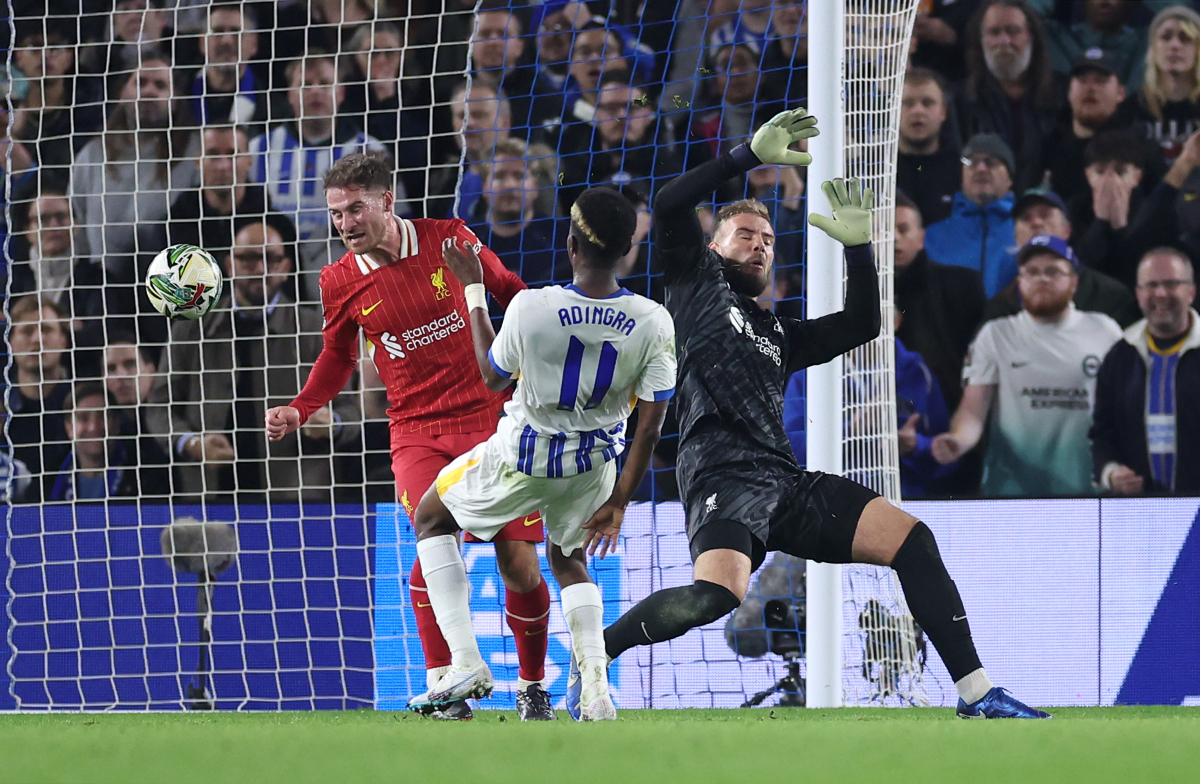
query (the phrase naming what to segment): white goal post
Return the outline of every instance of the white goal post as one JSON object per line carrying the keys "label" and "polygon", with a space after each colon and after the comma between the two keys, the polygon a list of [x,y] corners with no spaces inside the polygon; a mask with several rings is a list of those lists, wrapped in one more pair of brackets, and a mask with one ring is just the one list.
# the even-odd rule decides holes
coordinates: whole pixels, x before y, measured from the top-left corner
{"label": "white goal post", "polygon": [[[820,183],[841,176],[859,178],[875,192],[874,243],[883,311],[881,335],[870,343],[807,373],[807,467],[856,479],[894,502],[900,501],[894,361],[893,298],[893,244],[896,154],[903,79],[918,0],[846,0],[809,4],[809,111],[819,117],[822,133],[809,143],[814,162],[807,168],[810,198]],[[813,563],[807,569],[807,706],[821,708],[861,703],[926,704],[913,626],[894,574],[890,569]],[[807,234],[807,318],[816,318],[842,309],[845,278],[839,245],[821,231]],[[819,197],[809,201],[809,209],[828,212],[828,205]]]}

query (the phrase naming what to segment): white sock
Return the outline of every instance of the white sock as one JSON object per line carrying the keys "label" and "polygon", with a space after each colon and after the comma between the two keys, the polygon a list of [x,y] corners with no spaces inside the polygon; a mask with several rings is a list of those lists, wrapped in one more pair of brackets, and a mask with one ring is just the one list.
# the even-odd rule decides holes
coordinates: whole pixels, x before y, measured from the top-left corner
{"label": "white sock", "polygon": [[453,667],[475,669],[483,662],[473,631],[469,606],[469,583],[456,538],[450,534],[420,540],[417,544],[417,551],[425,578],[429,600],[442,633],[450,649]]}
{"label": "white sock", "polygon": [[589,582],[569,586],[561,589],[560,597],[563,614],[571,633],[573,648],[579,665],[585,692],[598,687],[608,688],[606,671],[607,659],[603,634],[603,605],[598,586]]}
{"label": "white sock", "polygon": [[518,691],[524,691],[530,686],[534,684],[542,684],[542,681],[534,681],[528,680],[518,677],[517,685],[518,687]]}
{"label": "white sock", "polygon": [[440,679],[449,669],[449,665],[444,665],[426,669],[426,682],[427,690],[431,690]]}
{"label": "white sock", "polygon": [[984,668],[981,667],[972,672],[955,682],[960,698],[969,705],[983,698],[993,687],[992,683]]}

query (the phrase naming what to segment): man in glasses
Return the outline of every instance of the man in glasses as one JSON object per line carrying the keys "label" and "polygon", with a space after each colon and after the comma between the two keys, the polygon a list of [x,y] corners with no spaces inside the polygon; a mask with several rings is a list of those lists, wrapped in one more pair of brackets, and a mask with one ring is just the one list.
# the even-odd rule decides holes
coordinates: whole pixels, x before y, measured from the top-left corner
{"label": "man in glasses", "polygon": [[353,443],[359,429],[360,413],[353,394],[340,395],[310,417],[298,438],[276,444],[268,451],[262,424],[268,402],[294,398],[322,348],[322,315],[316,307],[297,304],[285,284],[295,279],[295,232],[289,219],[275,212],[265,216],[238,220],[235,224],[233,247],[224,259],[225,291],[215,310],[202,320],[174,322],[170,351],[170,406],[148,410],[146,421],[176,458],[180,493],[189,497],[254,503],[311,501],[329,503],[333,477],[331,452]]}
{"label": "man in glasses", "polygon": [[1200,398],[1200,317],[1194,308],[1196,288],[1193,264],[1184,253],[1168,248],[1157,248],[1145,254],[1138,265],[1136,295],[1145,318],[1129,328],[1104,359],[1097,378],[1094,424],[1090,433],[1095,481],[1105,490],[1124,496],[1155,494],[1200,495],[1200,409],[1190,402]]}
{"label": "man in glasses", "polygon": [[1017,271],[1014,259],[1013,186],[1014,157],[1011,149],[995,134],[978,134],[970,139],[962,154],[962,189],[954,197],[950,217],[929,226],[926,232],[926,250],[930,257],[940,263],[966,267],[981,272],[987,297],[991,298],[1011,282]]}
{"label": "man in glasses", "polygon": [[1039,497],[1092,494],[1092,466],[1088,438],[1097,374],[1103,357],[1120,337],[1120,327],[1107,315],[1076,310],[1072,298],[1078,285],[1078,258],[1064,239],[1039,234],[1017,254],[1018,282],[1023,308],[1019,314],[986,322],[969,350],[963,369],[964,394],[947,432],[934,438],[931,449],[935,459],[945,465],[978,446],[990,421],[982,489],[983,496]]}

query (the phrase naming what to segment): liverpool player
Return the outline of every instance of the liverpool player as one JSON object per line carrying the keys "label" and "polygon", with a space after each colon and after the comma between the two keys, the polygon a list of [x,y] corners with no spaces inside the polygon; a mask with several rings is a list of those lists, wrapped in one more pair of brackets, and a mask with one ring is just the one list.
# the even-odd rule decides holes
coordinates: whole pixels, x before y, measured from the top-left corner
{"label": "liverpool player", "polygon": [[[992,684],[977,655],[961,597],[944,564],[930,528],[874,492],[846,478],[801,469],[791,449],[782,424],[783,391],[791,372],[826,362],[876,337],[881,325],[879,290],[871,244],[872,194],[855,180],[823,184],[834,218],[811,214],[809,222],[845,245],[846,289],[844,310],[809,322],[775,316],[755,302],[771,280],[775,238],[763,206],[753,201],[736,202],[718,211],[711,241],[706,241],[694,208],[724,182],[761,164],[808,165],[809,155],[788,149],[793,142],[816,135],[815,119],[796,109],[773,117],[745,144],[672,180],[656,196],[654,245],[664,268],[667,307],[676,324],[680,355],[678,388],[680,435],[678,473],[694,567],[694,584],[654,592],[615,622],[605,633],[607,655],[612,659],[631,647],[665,641],[720,618],[740,605],[751,575],[770,550],[827,563],[872,563],[894,568],[914,618],[937,648],[959,691],[958,715],[967,718],[1045,718],[1048,714],[1029,708]],[[577,690],[568,684],[568,708],[574,710]]]}
{"label": "liverpool player", "polygon": [[[360,330],[388,393],[392,462],[398,495],[412,520],[414,508],[443,467],[493,434],[507,394],[489,391],[478,374],[463,287],[443,266],[442,246],[448,240],[473,247],[482,259],[486,289],[504,306],[525,286],[460,220],[401,219],[393,214],[392,171],[382,159],[362,153],[342,157],[325,175],[323,183],[332,220],[349,252],[322,270],[320,281],[325,320],[324,344],[302,391],[290,405],[273,408],[265,414],[269,439],[278,440],[302,426],[310,415],[342,391],[356,365]],[[506,587],[506,617],[514,636],[519,662],[517,706],[523,720],[554,719],[550,700],[543,686],[550,595],[540,572],[535,543],[543,540],[543,527],[537,514],[514,520],[494,537],[499,568]],[[451,664],[450,651],[437,626],[418,559],[411,572],[410,595],[426,660],[428,686],[438,681]],[[434,718],[465,719],[472,717],[466,701],[440,706]]]}

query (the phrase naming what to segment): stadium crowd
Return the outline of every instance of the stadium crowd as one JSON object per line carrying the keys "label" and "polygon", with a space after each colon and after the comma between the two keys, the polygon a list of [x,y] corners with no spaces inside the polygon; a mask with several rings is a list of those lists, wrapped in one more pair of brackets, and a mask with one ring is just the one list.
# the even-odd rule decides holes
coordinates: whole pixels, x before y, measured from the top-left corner
{"label": "stadium crowd", "polygon": [[[385,395],[366,350],[349,388],[291,438],[267,447],[263,411],[294,398],[321,347],[319,270],[346,252],[331,226],[320,178],[345,153],[370,150],[395,162],[396,213],[409,217],[459,218],[530,286],[570,282],[565,241],[571,204],[589,185],[612,184],[639,209],[634,247],[618,267],[625,287],[661,301],[663,293],[650,235],[655,194],[665,182],[744,141],[776,111],[805,101],[807,73],[806,2],[790,0],[569,1],[475,0],[333,0],[201,3],[184,0],[15,0],[2,144],[7,336],[7,497],[16,503],[133,497],[247,503],[363,500],[393,500]],[[897,425],[905,497],[1200,494],[1200,407],[1200,332],[1193,265],[1200,256],[1200,14],[1191,2],[1156,0],[921,0],[904,80],[897,176],[895,255]],[[763,165],[700,212],[707,229],[720,202],[753,196],[766,206],[777,232],[775,281],[761,301],[785,315],[802,316],[805,169]],[[179,242],[201,245],[220,261],[228,283],[214,312],[196,322],[169,322],[152,310],[139,285],[157,252]],[[674,443],[661,443],[641,498],[673,498]],[[803,460],[804,375],[796,374],[784,412]]]}

